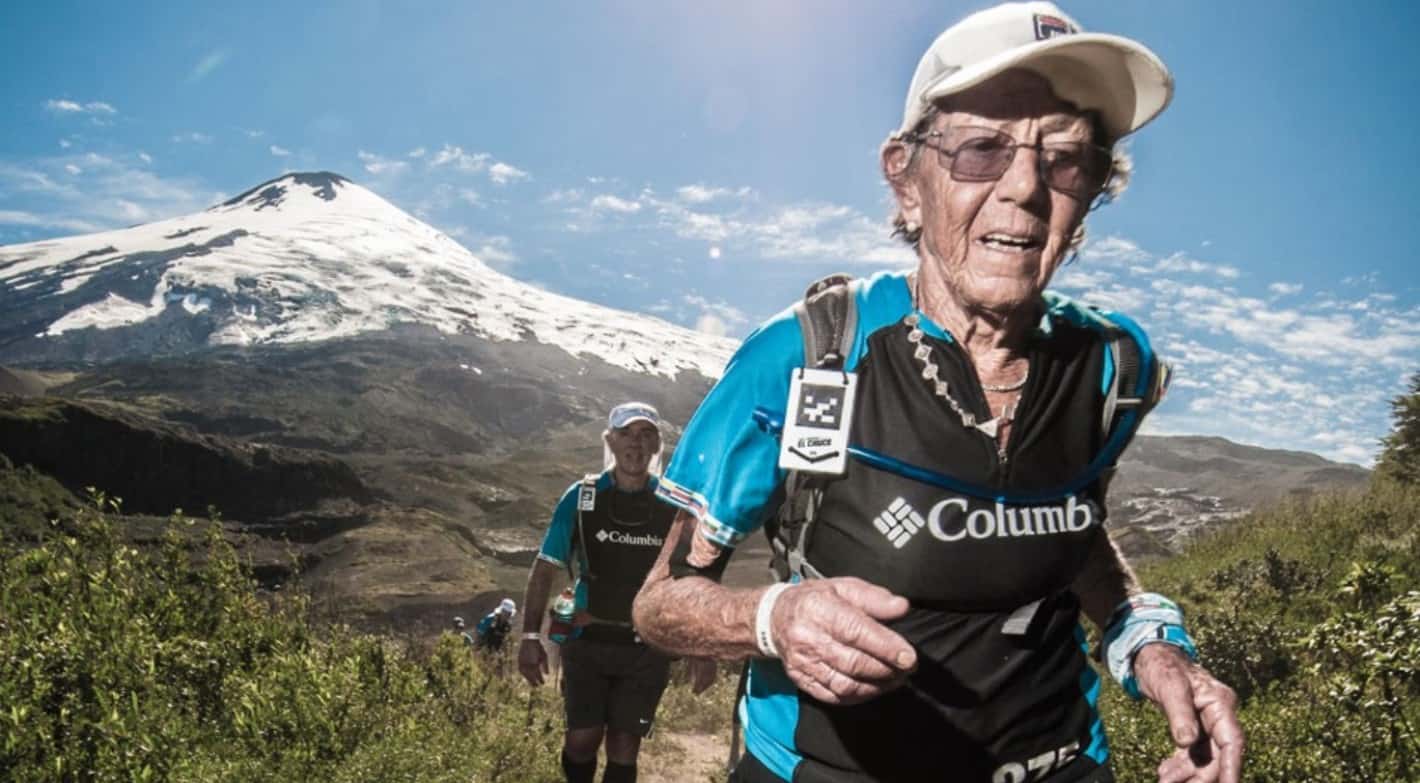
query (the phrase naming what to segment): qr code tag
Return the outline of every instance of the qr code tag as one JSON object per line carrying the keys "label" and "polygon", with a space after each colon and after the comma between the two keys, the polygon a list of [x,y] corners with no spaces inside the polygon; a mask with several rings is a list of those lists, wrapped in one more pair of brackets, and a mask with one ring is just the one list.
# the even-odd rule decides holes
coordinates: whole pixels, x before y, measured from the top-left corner
{"label": "qr code tag", "polygon": [[840,476],[845,472],[847,451],[857,379],[856,374],[833,370],[795,369],[792,373],[778,465],[787,470]]}

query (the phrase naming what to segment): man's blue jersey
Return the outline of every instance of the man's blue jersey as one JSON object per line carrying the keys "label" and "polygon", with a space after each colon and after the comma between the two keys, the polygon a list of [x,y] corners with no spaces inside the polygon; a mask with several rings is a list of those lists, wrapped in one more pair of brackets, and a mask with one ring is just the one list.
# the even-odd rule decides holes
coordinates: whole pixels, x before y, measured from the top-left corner
{"label": "man's blue jersey", "polygon": [[[1086,662],[1077,601],[1069,589],[1104,525],[1103,487],[1097,482],[1064,496],[1050,493],[1084,474],[1102,449],[1109,423],[1102,421],[1113,371],[1105,336],[1082,308],[1052,293],[1044,296],[1042,318],[1028,345],[1029,371],[1003,458],[993,437],[967,427],[926,380],[903,319],[915,310],[904,274],[881,274],[854,284],[859,326],[843,368],[859,375],[850,445],[879,458],[872,463],[850,458],[846,475],[827,482],[804,554],[824,576],[858,576],[910,599],[909,615],[889,625],[918,648],[920,665],[906,686],[865,704],[845,708],[824,704],[796,690],[777,661],[755,660],[741,708],[748,750],[783,780],[925,780],[1076,781],[1105,764],[1108,751],[1097,712],[1098,678]],[[661,496],[697,515],[705,535],[730,547],[761,527],[780,505],[786,473],[777,467],[780,442],[754,422],[756,407],[785,416],[791,373],[805,364],[798,319],[787,310],[750,335],[690,422],[658,490]],[[948,334],[919,312],[924,341],[956,401],[982,421],[992,417],[970,359]],[[928,471],[986,490],[978,495],[956,492],[909,477]],[[1026,627],[1007,633],[1007,621],[1035,603]]]}
{"label": "man's blue jersey", "polygon": [[630,625],[632,600],[658,555],[675,515],[675,508],[657,499],[658,479],[650,476],[646,489],[630,493],[616,488],[610,470],[596,478],[589,508],[579,510],[583,487],[582,482],[573,483],[559,501],[537,557],[565,569],[575,555],[578,575],[576,605],[590,613],[596,621]]}

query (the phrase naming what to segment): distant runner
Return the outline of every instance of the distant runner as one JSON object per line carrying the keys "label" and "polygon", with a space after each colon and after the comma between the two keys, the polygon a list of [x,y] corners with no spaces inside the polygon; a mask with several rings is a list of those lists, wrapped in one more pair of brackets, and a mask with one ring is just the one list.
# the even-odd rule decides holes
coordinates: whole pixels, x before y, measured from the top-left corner
{"label": "distant runner", "polygon": [[[1176,750],[1159,768],[1162,783],[1238,783],[1244,745],[1233,692],[1199,666],[1178,605],[1143,590],[1105,531],[1105,494],[1117,458],[1166,385],[1169,371],[1132,320],[1072,303],[1044,288],[1082,239],[1086,213],[1121,188],[1129,167],[1115,144],[1162,112],[1172,93],[1172,77],[1154,54],[1126,37],[1088,34],[1051,2],[1009,3],[974,14],[943,32],[919,61],[899,128],[881,147],[881,169],[896,201],[895,231],[918,256],[914,271],[826,281],[750,335],[688,426],[657,493],[684,509],[634,608],[637,626],[650,642],[676,652],[753,659],[740,706],[747,752],[731,778],[738,783],[1103,783],[1113,780],[1108,745],[1097,706],[1100,682],[1087,661],[1082,614],[1101,631],[1110,672],[1130,695],[1147,697],[1166,715]],[[717,584],[733,547],[763,526],[770,532],[781,582],[768,588],[732,590]]]}
{"label": "distant runner", "polygon": [[476,648],[488,654],[496,654],[502,650],[512,626],[512,621],[516,614],[516,604],[511,598],[504,598],[494,611],[485,616],[475,628]]}
{"label": "distant runner", "polygon": [[[609,469],[573,484],[560,500],[530,574],[524,602],[525,614],[518,669],[534,686],[542,683],[549,669],[540,629],[552,585],[562,569],[577,576],[578,633],[563,645],[561,653],[567,726],[561,763],[568,783],[593,783],[598,751],[604,740],[608,762],[602,783],[634,783],[640,742],[649,732],[667,679],[670,658],[642,642],[631,622],[631,602],[662,547],[676,510],[655,498],[661,441],[659,413],[650,405],[635,402],[618,405],[610,412],[603,436]],[[710,685],[714,675],[713,661],[691,661],[692,679],[697,693]]]}
{"label": "distant runner", "polygon": [[452,620],[453,631],[458,634],[467,646],[471,647],[476,644],[476,640],[473,634],[468,631],[464,618],[460,616],[454,616]]}

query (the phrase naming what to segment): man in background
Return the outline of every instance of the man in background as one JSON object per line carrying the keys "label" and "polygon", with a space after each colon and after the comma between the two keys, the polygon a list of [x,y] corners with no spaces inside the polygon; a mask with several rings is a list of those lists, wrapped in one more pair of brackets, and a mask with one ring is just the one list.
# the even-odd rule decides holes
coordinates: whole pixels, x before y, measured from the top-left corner
{"label": "man in background", "polygon": [[[560,499],[529,578],[524,604],[526,612],[518,659],[520,672],[535,686],[542,683],[548,671],[546,650],[542,646],[541,621],[554,580],[563,569],[575,577],[579,629],[561,650],[567,728],[561,762],[568,783],[593,783],[599,749],[605,741],[607,763],[602,783],[635,783],[640,742],[648,734],[668,678],[669,657],[643,643],[631,623],[631,603],[657,556],[677,510],[655,498],[661,441],[660,418],[654,406],[629,401],[612,409],[603,435],[608,469],[573,483]],[[714,663],[691,660],[691,677],[697,694],[713,681]]]}

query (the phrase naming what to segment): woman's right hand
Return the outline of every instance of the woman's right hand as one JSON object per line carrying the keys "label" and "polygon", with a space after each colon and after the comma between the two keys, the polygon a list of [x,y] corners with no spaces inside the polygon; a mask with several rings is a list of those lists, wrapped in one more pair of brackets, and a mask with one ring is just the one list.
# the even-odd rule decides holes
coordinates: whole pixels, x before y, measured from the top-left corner
{"label": "woman's right hand", "polygon": [[770,619],[770,631],[787,674],[798,687],[818,700],[832,704],[850,704],[865,701],[901,685],[917,666],[917,652],[904,638],[881,623],[905,616],[910,606],[906,599],[854,576],[804,581],[784,591],[775,604]]}
{"label": "woman's right hand", "polygon": [[518,653],[518,670],[531,685],[540,687],[549,671],[547,654],[541,641],[536,639],[523,639],[520,645]]}

